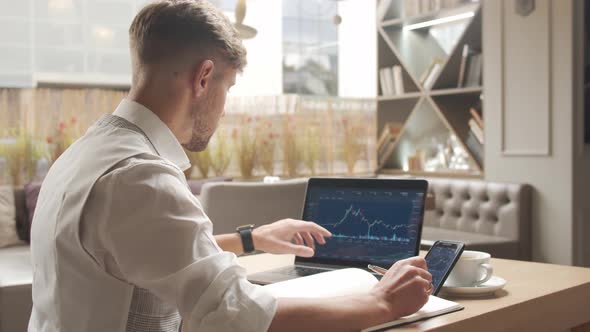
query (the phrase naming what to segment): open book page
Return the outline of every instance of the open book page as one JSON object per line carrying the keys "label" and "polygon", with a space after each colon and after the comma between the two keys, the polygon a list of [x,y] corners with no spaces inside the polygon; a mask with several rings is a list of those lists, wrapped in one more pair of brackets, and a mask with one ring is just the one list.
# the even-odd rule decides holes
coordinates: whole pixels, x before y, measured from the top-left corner
{"label": "open book page", "polygon": [[342,296],[367,292],[378,282],[374,275],[361,269],[353,268],[346,268],[289,280],[267,285],[263,287],[271,292],[276,297],[321,297]]}
{"label": "open book page", "polygon": [[362,330],[364,332],[377,331],[386,328],[417,321],[425,318],[432,317],[456,311],[463,309],[463,306],[455,302],[450,301],[431,295],[427,303],[417,312],[411,315],[403,317],[397,320],[389,322]]}
{"label": "open book page", "polygon": [[[267,285],[262,287],[271,292],[276,297],[291,297],[306,298],[323,297],[342,296],[368,292],[378,281],[374,275],[364,270],[353,268],[342,269],[326,272]],[[420,320],[426,318],[440,315],[463,309],[460,304],[430,295],[428,302],[417,312],[411,315],[403,317],[397,320],[389,322],[363,330],[363,332],[374,331]]]}

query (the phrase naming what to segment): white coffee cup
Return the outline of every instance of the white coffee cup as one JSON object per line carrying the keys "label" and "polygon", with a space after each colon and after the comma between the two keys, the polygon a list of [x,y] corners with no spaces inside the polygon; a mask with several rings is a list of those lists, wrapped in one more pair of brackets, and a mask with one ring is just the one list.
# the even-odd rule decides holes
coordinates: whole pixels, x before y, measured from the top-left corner
{"label": "white coffee cup", "polygon": [[451,287],[472,287],[481,285],[490,279],[493,274],[493,268],[490,264],[491,255],[489,253],[477,251],[469,251],[465,250],[462,254],[460,258],[455,265],[444,285]]}

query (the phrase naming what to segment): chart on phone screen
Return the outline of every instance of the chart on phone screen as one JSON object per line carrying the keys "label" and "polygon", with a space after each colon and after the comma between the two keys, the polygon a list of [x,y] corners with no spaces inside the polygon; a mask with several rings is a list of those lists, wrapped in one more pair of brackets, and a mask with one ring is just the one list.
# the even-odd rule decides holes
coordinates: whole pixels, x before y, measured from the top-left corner
{"label": "chart on phone screen", "polygon": [[422,193],[409,190],[388,190],[378,189],[367,191],[342,188],[335,189],[319,188],[311,192],[308,202],[305,219],[314,221],[329,230],[333,235],[325,245],[316,248],[316,257],[335,258],[351,260],[391,263],[414,255],[420,224],[423,200]]}
{"label": "chart on phone screen", "polygon": [[435,287],[437,287],[446,273],[454,259],[456,248],[447,248],[439,246],[434,246],[430,251],[428,255],[427,260],[428,269],[431,274],[433,279],[432,282]]}

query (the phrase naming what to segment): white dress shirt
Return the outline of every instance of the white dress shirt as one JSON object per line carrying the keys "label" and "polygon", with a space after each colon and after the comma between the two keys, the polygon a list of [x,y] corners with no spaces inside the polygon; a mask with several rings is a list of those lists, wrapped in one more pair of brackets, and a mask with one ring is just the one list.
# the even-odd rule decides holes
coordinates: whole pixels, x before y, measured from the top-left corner
{"label": "white dress shirt", "polygon": [[190,166],[184,151],[168,127],[153,113],[138,103],[124,99],[115,112],[102,118],[52,166],[41,189],[32,227],[33,309],[28,331],[85,331],[89,332],[120,331],[175,331],[182,316],[185,331],[266,331],[276,311],[276,300],[261,287],[250,284],[245,277],[245,270],[237,264],[235,255],[221,250],[212,235],[212,225],[197,199],[191,194],[182,171]]}

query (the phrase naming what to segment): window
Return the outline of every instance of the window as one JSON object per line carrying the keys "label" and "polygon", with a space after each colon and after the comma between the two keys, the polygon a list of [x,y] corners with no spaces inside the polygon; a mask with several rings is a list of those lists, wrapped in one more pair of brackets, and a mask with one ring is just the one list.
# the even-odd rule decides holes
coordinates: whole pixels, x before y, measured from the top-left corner
{"label": "window", "polygon": [[327,0],[283,0],[283,92],[308,95],[338,95],[338,25],[341,19],[338,15],[337,1]]}

